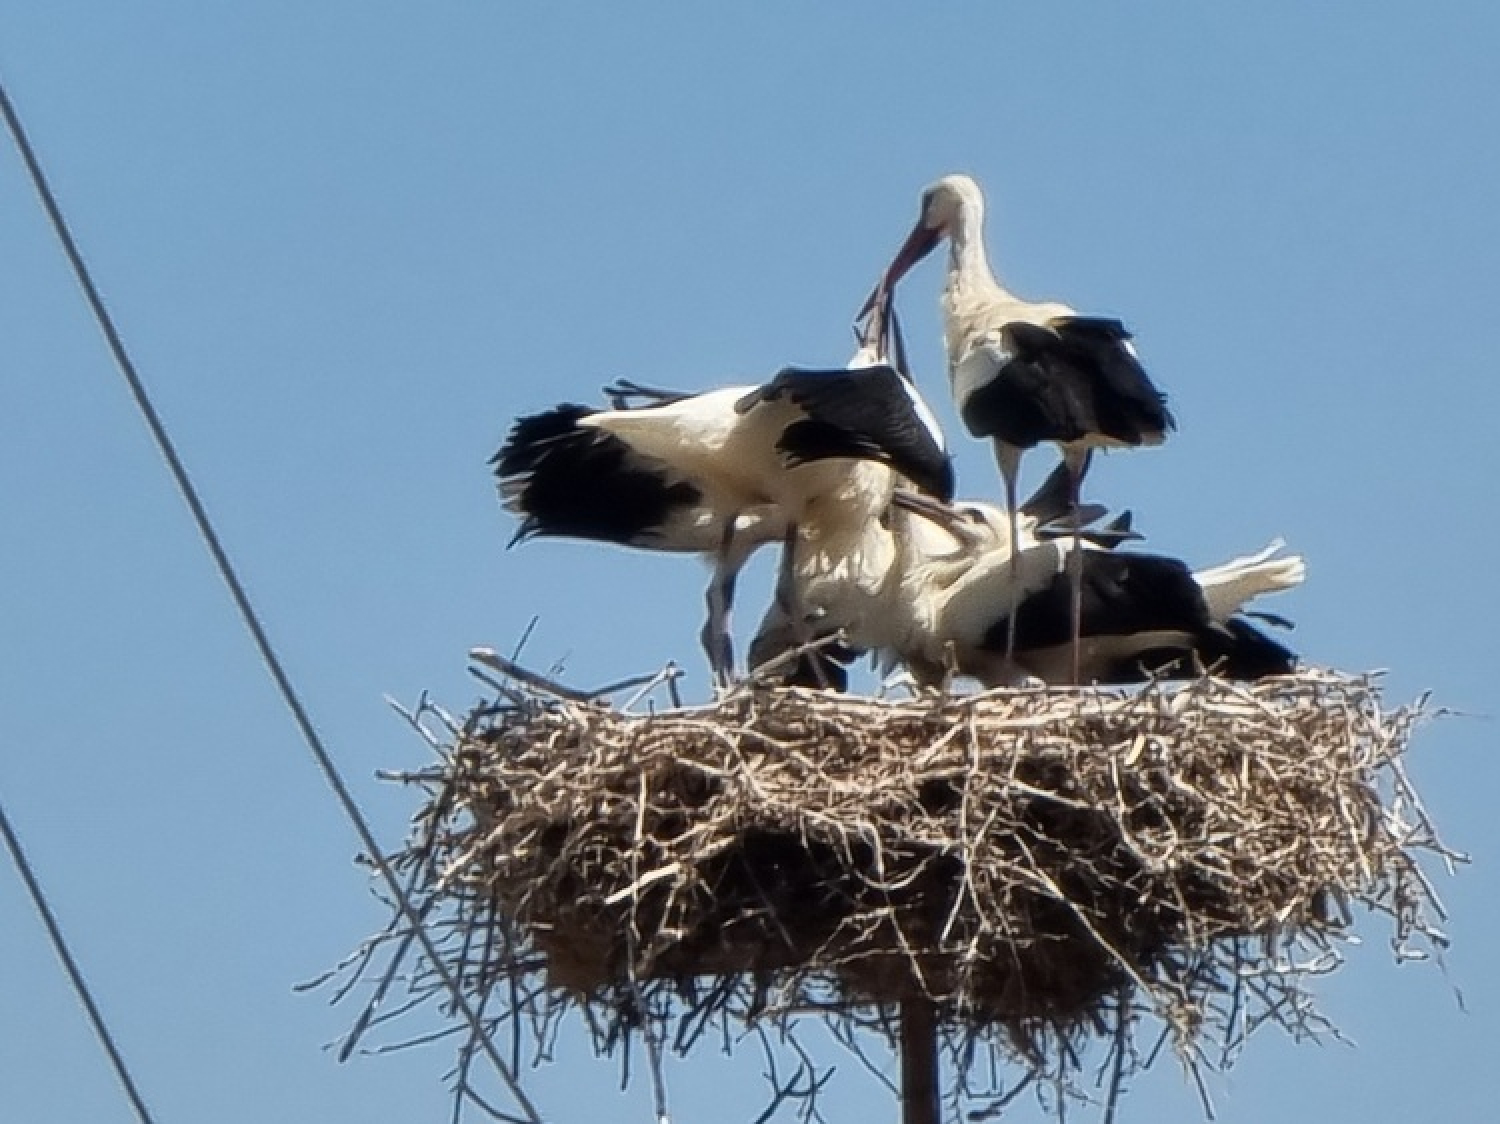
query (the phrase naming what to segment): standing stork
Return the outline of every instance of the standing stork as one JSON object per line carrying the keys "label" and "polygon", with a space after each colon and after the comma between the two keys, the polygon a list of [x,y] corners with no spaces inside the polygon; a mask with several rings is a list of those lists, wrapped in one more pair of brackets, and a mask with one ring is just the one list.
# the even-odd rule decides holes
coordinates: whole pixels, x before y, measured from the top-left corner
{"label": "standing stork", "polygon": [[[1119,320],[1082,316],[1063,302],[1030,302],[1011,293],[998,281],[987,259],[983,241],[984,199],[978,184],[966,175],[949,175],[924,191],[919,218],[860,315],[878,305],[908,270],[946,238],[951,248],[942,302],[946,350],[952,391],[961,417],[972,435],[992,438],[1012,520],[1010,557],[1018,562],[1021,551],[1014,517],[1020,460],[1025,451],[1045,442],[1057,443],[1068,470],[1075,504],[1092,449],[1160,444],[1175,424],[1163,394],[1155,387],[1138,360],[1130,334]],[[1081,561],[1075,563],[1074,612],[1075,635],[1081,609]]]}
{"label": "standing stork", "polygon": [[[717,684],[727,686],[732,677],[733,653],[729,621],[737,575],[756,547],[773,540],[785,542],[784,576],[805,533],[841,521],[862,522],[882,515],[900,477],[939,499],[951,499],[954,479],[942,435],[908,375],[884,360],[890,333],[886,306],[879,306],[849,368],[826,370],[785,369],[764,385],[728,387],[693,395],[654,394],[660,404],[600,411],[568,404],[518,421],[493,462],[505,505],[524,519],[516,538],[555,534],[660,550],[705,553],[715,561],[701,638]],[[785,576],[777,586],[783,597],[793,596]]]}

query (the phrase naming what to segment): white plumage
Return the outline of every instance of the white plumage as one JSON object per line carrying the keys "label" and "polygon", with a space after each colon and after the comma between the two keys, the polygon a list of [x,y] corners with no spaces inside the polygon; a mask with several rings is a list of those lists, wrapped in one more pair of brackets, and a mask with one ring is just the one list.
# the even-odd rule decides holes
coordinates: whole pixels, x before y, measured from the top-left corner
{"label": "white plumage", "polygon": [[[1075,501],[1092,449],[1159,444],[1174,424],[1163,397],[1141,367],[1127,331],[1119,321],[1082,316],[1063,302],[1020,299],[1001,284],[989,264],[983,241],[984,199],[977,182],[966,175],[949,175],[924,191],[919,218],[867,303],[866,310],[891,291],[909,269],[946,238],[951,249],[941,303],[950,383],[959,412],[972,435],[992,439],[1004,486],[1007,509],[1015,511],[1021,454],[1041,443],[1057,444],[1070,471]],[[1012,534],[1012,558],[1019,558],[1021,546],[1018,535]]]}
{"label": "white plumage", "polygon": [[[518,421],[494,461],[505,505],[524,518],[519,535],[558,535],[609,541],[650,549],[702,552],[714,560],[702,640],[717,682],[728,683],[734,666],[729,620],[738,573],[756,547],[778,538],[785,543],[784,575],[804,548],[820,556],[832,542],[882,515],[902,475],[944,499],[952,495],[952,472],[939,429],[908,377],[885,363],[886,322],[881,308],[849,368],[829,371],[786,369],[765,384],[726,387],[694,395],[661,395],[659,404],[604,410],[565,406]],[[783,598],[792,596],[790,579],[783,578]]]}
{"label": "white plumage", "polygon": [[[956,532],[899,508],[851,542],[840,543],[837,557],[861,559],[860,580],[852,581],[837,568],[821,569],[810,555],[798,569],[799,599],[812,615],[810,626],[819,636],[841,630],[850,648],[878,652],[888,664],[904,664],[919,683],[933,685],[955,672],[989,686],[1010,685],[1029,675],[1053,684],[1073,681],[1073,651],[1066,572],[1069,551],[1063,542],[1039,536],[1037,521],[1022,513],[1017,522],[1022,551],[1012,568],[1009,515],[990,504],[964,503],[954,509],[964,517]],[[1293,670],[1295,656],[1235,615],[1256,597],[1293,588],[1304,580],[1305,565],[1299,556],[1277,557],[1282,544],[1276,541],[1263,551],[1196,572],[1173,558],[1086,546],[1083,628],[1076,648],[1084,682],[1135,682],[1157,668],[1179,675],[1215,667],[1231,677],[1250,678]],[[752,648],[752,663],[767,662],[787,645],[791,635],[780,607],[773,605]],[[1015,651],[1007,654],[1013,588],[1018,590],[1020,626]]]}

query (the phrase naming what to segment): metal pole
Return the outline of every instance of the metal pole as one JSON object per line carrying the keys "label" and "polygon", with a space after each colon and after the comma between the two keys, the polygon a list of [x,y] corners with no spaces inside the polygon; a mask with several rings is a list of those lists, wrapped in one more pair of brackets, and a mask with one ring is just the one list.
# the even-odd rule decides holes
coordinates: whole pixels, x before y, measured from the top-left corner
{"label": "metal pole", "polygon": [[938,1082],[938,1032],[936,1004],[926,999],[908,999],[902,1001],[900,1007],[900,1035],[902,1124],[940,1124],[941,1115]]}

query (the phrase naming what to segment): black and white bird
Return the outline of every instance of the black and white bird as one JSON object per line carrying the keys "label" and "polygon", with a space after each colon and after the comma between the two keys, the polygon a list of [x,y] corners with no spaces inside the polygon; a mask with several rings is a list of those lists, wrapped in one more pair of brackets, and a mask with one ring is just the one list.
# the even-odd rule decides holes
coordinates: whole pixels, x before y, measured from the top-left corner
{"label": "black and white bird", "polygon": [[[1281,556],[1279,540],[1260,552],[1196,572],[1177,558],[1130,550],[1068,549],[1062,541],[1028,537],[1014,568],[1008,556],[1007,516],[985,505],[971,505],[982,513],[996,533],[958,580],[946,585],[932,613],[932,628],[943,656],[956,670],[989,686],[1012,683],[1020,672],[1049,683],[1138,683],[1153,674],[1180,677],[1210,672],[1241,680],[1294,671],[1296,656],[1240,614],[1256,597],[1293,588],[1305,580],[1305,563],[1300,556]],[[1075,602],[1073,568],[1081,575],[1081,594]],[[1018,601],[1012,624],[1010,601]]]}
{"label": "black and white bird", "polygon": [[[992,438],[1009,510],[1015,512],[1020,460],[1024,452],[1042,443],[1056,443],[1070,472],[1075,501],[1092,449],[1157,445],[1176,424],[1163,396],[1139,362],[1130,334],[1119,320],[1084,316],[1062,302],[1032,302],[1014,295],[998,281],[983,247],[984,199],[978,184],[966,175],[949,175],[923,191],[919,218],[865,307],[871,308],[946,237],[951,248],[941,306],[951,388],[962,420],[973,436]],[[1013,528],[1011,557],[1020,558],[1020,544]]]}
{"label": "black and white bird", "polygon": [[713,557],[714,573],[706,598],[707,618],[701,637],[717,682],[727,685],[734,669],[729,620],[737,576],[752,552],[765,542],[781,540],[793,555],[805,538],[833,525],[879,518],[900,479],[940,499],[952,498],[954,477],[941,432],[910,378],[884,359],[890,333],[881,307],[848,368],[829,370],[786,369],[761,386],[733,386],[693,395],[664,395],[657,405],[605,410],[566,405],[518,421],[493,462],[505,505],[523,518],[518,536],[555,535],[599,540],[656,550],[697,552]]}
{"label": "black and white bird", "polygon": [[598,419],[639,411],[663,429],[678,425],[688,429],[714,421],[731,425],[735,404],[748,388],[734,387],[699,395],[686,395],[669,406],[606,411],[568,403],[518,420],[492,460],[503,504],[522,519],[511,545],[533,537],[578,538],[656,551],[699,554],[712,559],[713,572],[705,598],[707,618],[700,637],[716,676],[724,659],[737,576],[757,548],[783,539],[787,526],[780,509],[693,462],[691,442],[684,455],[663,459],[596,423]]}
{"label": "black and white bird", "polygon": [[[899,490],[882,518],[832,519],[808,526],[790,572],[795,595],[775,600],[763,619],[750,649],[750,666],[758,671],[773,670],[772,680],[791,685],[836,685],[845,681],[841,666],[860,651],[898,653],[925,647],[933,632],[932,614],[947,589],[957,582],[993,548],[994,532],[977,509]],[[1069,516],[1066,476],[1059,467],[1020,509],[1023,540],[1029,545],[1057,532],[1058,524]],[[1129,530],[1128,518],[1088,533],[1099,543],[1113,545],[1139,537]],[[1103,517],[1103,508],[1090,508],[1081,519],[1090,524]],[[844,641],[829,643],[839,633]]]}
{"label": "black and white bird", "polygon": [[[888,666],[903,664],[918,683],[934,686],[954,674],[975,679],[986,687],[1010,685],[1030,676],[1048,683],[1138,683],[1151,676],[1184,677],[1208,672],[1245,681],[1294,670],[1296,655],[1255,627],[1240,611],[1254,598],[1297,586],[1305,577],[1305,563],[1298,556],[1278,556],[1279,542],[1256,554],[1196,572],[1176,558],[1112,549],[1137,535],[1118,520],[1087,532],[1088,548],[1072,552],[1022,505],[1018,520],[1022,551],[1017,567],[1010,564],[1010,514],[985,503],[957,504],[951,524],[897,508],[884,523],[868,527],[858,553],[889,561],[889,571],[859,586],[835,574],[799,570],[802,603],[815,607],[817,634],[839,632],[848,649],[877,651]],[[779,606],[773,606],[752,646],[752,662],[767,662],[792,647],[792,635]],[[1073,644],[1071,578],[1064,567],[1070,554],[1081,554],[1082,592],[1078,643]]]}

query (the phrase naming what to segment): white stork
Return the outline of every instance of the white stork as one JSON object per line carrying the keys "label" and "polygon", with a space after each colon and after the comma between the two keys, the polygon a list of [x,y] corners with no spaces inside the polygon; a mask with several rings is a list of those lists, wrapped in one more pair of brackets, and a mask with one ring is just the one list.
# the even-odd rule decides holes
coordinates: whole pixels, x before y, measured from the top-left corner
{"label": "white stork", "polygon": [[[759,669],[775,663],[779,682],[804,686],[841,684],[845,677],[840,667],[858,651],[906,652],[922,646],[935,628],[930,616],[949,587],[960,581],[994,547],[994,534],[978,508],[941,502],[899,489],[882,517],[834,517],[806,524],[789,573],[794,595],[777,599],[766,613],[750,649],[750,667]],[[1069,514],[1065,473],[1059,467],[1020,509],[1021,534],[1028,546],[1037,542]],[[1127,518],[1087,534],[1104,546],[1140,537],[1129,530]],[[1090,524],[1105,513],[1093,506],[1081,515]],[[829,638],[842,630],[848,644],[828,644]],[[798,648],[804,652],[794,661],[782,657]],[[815,650],[808,646],[813,639],[821,641]]]}
{"label": "white stork", "polygon": [[[889,559],[890,570],[863,585],[852,585],[835,574],[799,569],[801,600],[815,611],[814,631],[826,635],[841,630],[849,649],[879,651],[889,663],[903,663],[920,683],[937,684],[952,672],[979,680],[986,687],[1012,684],[1028,674],[1047,682],[1132,683],[1154,674],[1182,677],[1205,669],[1230,678],[1253,679],[1294,670],[1296,657],[1238,613],[1254,597],[1291,588],[1303,582],[1306,567],[1300,556],[1278,557],[1279,541],[1259,553],[1194,573],[1176,558],[1110,549],[1135,535],[1117,522],[1087,533],[1090,548],[1069,552],[1022,506],[1018,521],[1023,553],[1012,568],[1010,515],[987,504],[960,504],[954,511],[971,523],[951,530],[926,517],[894,509],[885,525],[871,524],[857,550],[865,557]],[[752,663],[765,663],[794,645],[780,606],[774,605],[752,647]],[[1071,582],[1064,569],[1068,553],[1081,554],[1082,588],[1079,639],[1073,643]]]}
{"label": "white stork", "polygon": [[[946,350],[952,391],[963,422],[973,435],[993,439],[1008,509],[1014,513],[1020,460],[1025,451],[1047,441],[1057,444],[1069,469],[1075,501],[1091,449],[1159,444],[1175,424],[1166,402],[1139,363],[1130,334],[1118,320],[1083,316],[1064,303],[1028,301],[1012,294],[997,279],[988,262],[983,240],[984,200],[978,184],[966,175],[949,175],[924,191],[919,218],[860,315],[875,305],[911,267],[947,238],[951,250],[942,301]],[[1011,541],[1012,558],[1020,558],[1020,541],[1013,526]],[[1081,608],[1075,591],[1075,621]]]}
{"label": "white stork", "polygon": [[786,369],[762,386],[735,386],[693,395],[662,395],[660,405],[597,411],[571,405],[519,420],[494,461],[505,505],[524,518],[518,536],[557,535],[614,542],[649,549],[706,553],[715,559],[702,640],[717,682],[726,686],[734,666],[729,621],[736,577],[754,548],[779,538],[789,546],[784,571],[804,538],[834,524],[878,518],[888,505],[898,476],[939,499],[951,499],[954,476],[940,430],[907,374],[884,362],[887,310],[879,307],[849,368],[833,370]]}
{"label": "white stork", "polygon": [[[1050,683],[1139,683],[1151,673],[1179,676],[1210,670],[1231,678],[1253,679],[1294,670],[1294,654],[1237,614],[1252,598],[1297,587],[1306,577],[1301,556],[1278,556],[1280,541],[1259,553],[1196,572],[1176,558],[1142,552],[1096,548],[1066,550],[1062,542],[1023,535],[1023,551],[1013,567],[1004,527],[1010,520],[994,507],[971,505],[994,531],[989,543],[971,549],[975,561],[958,580],[945,585],[932,613],[932,631],[941,652],[961,672],[991,687],[1015,681],[1018,670]],[[923,566],[945,574],[949,564],[941,561]],[[1070,554],[1078,582],[1067,572]]]}

